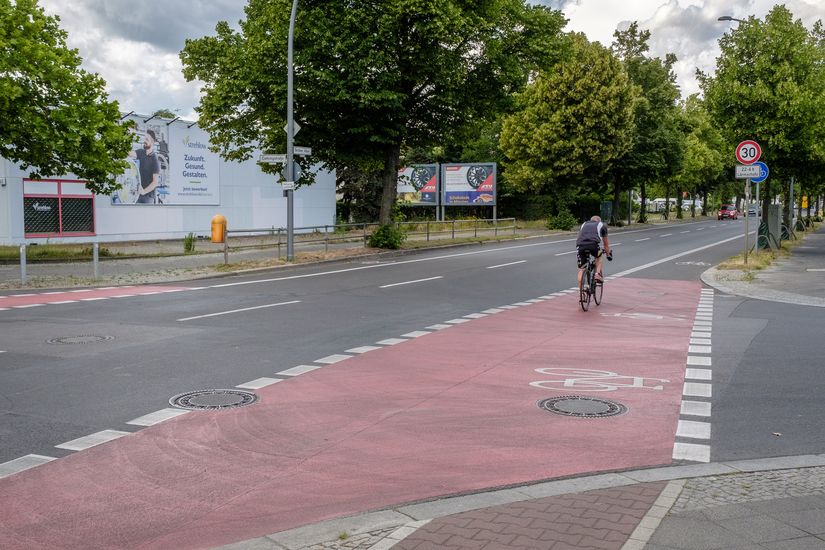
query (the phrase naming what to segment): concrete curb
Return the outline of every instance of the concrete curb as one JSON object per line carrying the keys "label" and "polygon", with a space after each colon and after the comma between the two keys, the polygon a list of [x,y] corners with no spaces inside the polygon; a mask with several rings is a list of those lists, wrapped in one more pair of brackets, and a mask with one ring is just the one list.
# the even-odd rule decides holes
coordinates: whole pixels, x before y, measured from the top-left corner
{"label": "concrete curb", "polygon": [[820,307],[825,307],[825,299],[772,289],[762,288],[757,283],[740,280],[731,280],[724,277],[726,273],[733,275],[741,272],[722,270],[713,267],[702,273],[701,279],[705,284],[725,293],[754,299],[805,306]]}

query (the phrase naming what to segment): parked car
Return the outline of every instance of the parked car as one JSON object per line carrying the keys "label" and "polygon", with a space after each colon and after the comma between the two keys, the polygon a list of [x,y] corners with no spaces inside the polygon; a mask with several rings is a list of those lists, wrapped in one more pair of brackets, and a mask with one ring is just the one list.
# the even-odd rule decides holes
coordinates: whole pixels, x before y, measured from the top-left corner
{"label": "parked car", "polygon": [[738,212],[734,205],[722,205],[719,210],[717,215],[718,220],[729,219],[735,220],[738,219]]}
{"label": "parked car", "polygon": [[752,205],[748,207],[748,217],[753,217],[757,216],[757,209],[755,205]]}

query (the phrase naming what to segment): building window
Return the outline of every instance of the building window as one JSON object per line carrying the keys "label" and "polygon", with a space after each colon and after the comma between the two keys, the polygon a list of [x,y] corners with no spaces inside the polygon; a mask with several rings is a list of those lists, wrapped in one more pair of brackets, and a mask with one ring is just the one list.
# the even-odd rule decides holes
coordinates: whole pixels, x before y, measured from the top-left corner
{"label": "building window", "polygon": [[94,197],[85,187],[85,182],[73,180],[24,180],[24,228],[26,237],[63,236],[82,236],[95,235]]}

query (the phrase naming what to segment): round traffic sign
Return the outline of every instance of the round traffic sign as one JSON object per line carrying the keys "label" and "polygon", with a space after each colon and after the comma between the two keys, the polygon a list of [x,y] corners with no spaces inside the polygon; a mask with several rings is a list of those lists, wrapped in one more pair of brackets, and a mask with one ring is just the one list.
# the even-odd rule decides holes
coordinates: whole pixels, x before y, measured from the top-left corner
{"label": "round traffic sign", "polygon": [[758,143],[752,140],[745,140],[737,146],[735,154],[737,160],[742,164],[749,165],[758,161],[761,156],[762,151]]}
{"label": "round traffic sign", "polygon": [[756,183],[760,183],[766,180],[769,174],[769,170],[767,165],[762,162],[755,162],[754,165],[759,166],[760,170],[760,176],[757,178],[751,178],[751,182]]}

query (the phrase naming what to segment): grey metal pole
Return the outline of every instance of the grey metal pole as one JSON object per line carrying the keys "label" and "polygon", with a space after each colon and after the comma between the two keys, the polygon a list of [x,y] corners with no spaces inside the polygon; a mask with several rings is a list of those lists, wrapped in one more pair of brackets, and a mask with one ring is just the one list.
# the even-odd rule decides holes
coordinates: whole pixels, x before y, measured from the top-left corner
{"label": "grey metal pole", "polygon": [[792,175],[790,179],[789,200],[789,232],[795,230],[794,221],[795,212],[794,199],[794,178]]}
{"label": "grey metal pole", "polygon": [[757,233],[755,241],[755,250],[754,255],[758,255],[759,251],[759,230],[761,218],[760,214],[761,210],[760,199],[760,183],[762,182],[757,182],[756,186],[755,199],[755,209],[757,224]]}
{"label": "grey metal pole", "polygon": [[95,280],[99,278],[99,243],[94,241],[93,246],[93,277]]}
{"label": "grey metal pole", "polygon": [[[294,183],[294,168],[293,164],[294,142],[293,92],[293,49],[294,31],[298,0],[293,0],[288,37],[288,64],[287,131],[286,170],[286,180]],[[287,261],[292,261],[294,257],[294,190],[288,188],[287,193],[288,208],[287,217]]]}
{"label": "grey metal pole", "polygon": [[744,249],[744,264],[747,265],[748,263],[749,241],[749,220],[747,214],[747,209],[750,202],[750,196],[751,180],[746,178],[745,198],[745,202],[746,214],[744,217],[745,225],[744,223],[745,229],[744,240],[745,244]]}
{"label": "grey metal pole", "polygon": [[25,243],[20,245],[20,257],[21,279],[21,286],[26,286],[27,282],[26,257],[26,247]]}

